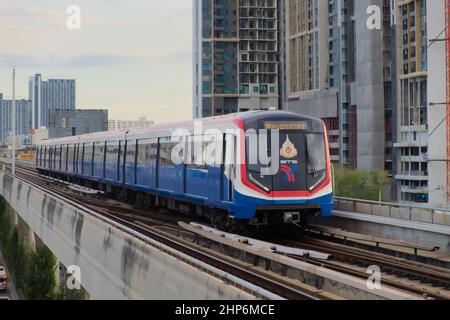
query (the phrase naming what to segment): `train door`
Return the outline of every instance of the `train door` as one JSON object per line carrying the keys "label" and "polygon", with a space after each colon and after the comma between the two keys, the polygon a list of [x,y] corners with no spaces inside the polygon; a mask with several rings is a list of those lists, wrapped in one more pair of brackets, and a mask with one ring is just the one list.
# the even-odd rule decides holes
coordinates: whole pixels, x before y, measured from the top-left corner
{"label": "train door", "polygon": [[223,140],[223,134],[216,134],[212,135],[204,135],[203,152],[208,169],[208,195],[210,199],[217,200],[221,200],[222,188],[221,184],[222,178],[221,179],[222,171],[222,162]]}
{"label": "train door", "polygon": [[61,156],[61,171],[66,172],[67,170],[67,145],[62,145]]}
{"label": "train door", "polygon": [[138,140],[137,152],[136,171],[136,184],[152,188],[156,188],[156,165],[157,159],[158,139],[146,139]]}
{"label": "train door", "polygon": [[195,136],[188,136],[188,152],[186,156],[185,177],[185,193],[196,196],[201,197],[207,198],[209,195],[209,186],[208,184],[209,170],[204,158],[203,147],[203,136],[199,135]]}
{"label": "train door", "polygon": [[180,166],[175,164],[172,160],[171,154],[174,143],[171,137],[165,137],[159,139],[159,146],[158,169],[158,188],[178,192],[181,179]]}
{"label": "train door", "polygon": [[80,174],[80,176],[83,172],[83,167],[84,149],[84,145],[80,143],[77,146],[77,174]]}
{"label": "train door", "polygon": [[106,146],[105,165],[104,163],[105,171],[105,179],[112,181],[117,181],[118,175],[118,164],[119,142],[116,141],[106,142]]}
{"label": "train door", "polygon": [[221,200],[226,201],[233,202],[233,182],[235,178],[235,171],[236,167],[235,163],[236,159],[236,136],[231,134],[224,134],[223,153],[223,160],[221,176]]}
{"label": "train door", "polygon": [[125,183],[130,185],[134,185],[136,182],[136,140],[127,140],[126,144],[125,153],[124,167],[125,177]]}
{"label": "train door", "polygon": [[74,144],[74,148],[73,163],[73,173],[76,174],[77,174],[78,164],[78,144]]}
{"label": "train door", "polygon": [[53,158],[54,148],[55,147],[51,146],[49,148],[49,169],[53,169]]}
{"label": "train door", "polygon": [[118,162],[117,163],[117,181],[121,183],[125,182],[124,181],[124,168],[125,162],[124,164],[125,158],[125,142],[124,140],[119,142]]}

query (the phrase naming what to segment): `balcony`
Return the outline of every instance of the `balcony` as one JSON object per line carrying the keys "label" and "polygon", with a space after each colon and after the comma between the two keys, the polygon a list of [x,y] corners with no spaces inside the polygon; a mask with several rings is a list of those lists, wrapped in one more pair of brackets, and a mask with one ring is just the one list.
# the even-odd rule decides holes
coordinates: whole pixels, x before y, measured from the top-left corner
{"label": "balcony", "polygon": [[428,193],[428,187],[426,186],[401,186],[401,192],[404,193],[408,193],[419,194]]}
{"label": "balcony", "polygon": [[426,172],[422,171],[406,171],[404,172],[400,172],[399,174],[395,175],[395,179],[398,180],[420,181],[428,181],[428,177]]}

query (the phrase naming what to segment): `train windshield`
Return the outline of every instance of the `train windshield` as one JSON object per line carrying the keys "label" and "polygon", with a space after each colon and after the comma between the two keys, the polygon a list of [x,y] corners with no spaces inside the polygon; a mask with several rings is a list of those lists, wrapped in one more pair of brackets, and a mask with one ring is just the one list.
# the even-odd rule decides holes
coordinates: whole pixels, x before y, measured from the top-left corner
{"label": "train windshield", "polygon": [[[290,124],[284,123],[275,127],[272,123],[268,126],[264,126],[267,132],[256,132],[257,138],[247,135],[246,139],[247,161],[247,174],[250,182],[267,192],[278,191],[301,191],[305,190],[311,192],[326,179],[326,153],[324,135],[323,133],[314,133],[308,132],[308,127],[301,122]],[[270,168],[278,169],[269,174],[264,174],[264,168]],[[271,163],[275,160],[279,163]],[[277,140],[275,144],[273,140]]]}

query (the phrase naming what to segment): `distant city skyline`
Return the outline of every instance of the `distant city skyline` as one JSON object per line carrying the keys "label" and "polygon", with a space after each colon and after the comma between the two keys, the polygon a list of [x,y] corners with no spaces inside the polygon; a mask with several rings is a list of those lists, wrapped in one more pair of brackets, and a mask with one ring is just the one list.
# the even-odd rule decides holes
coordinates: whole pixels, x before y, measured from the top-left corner
{"label": "distant city skyline", "polygon": [[78,109],[109,108],[111,118],[132,120],[144,115],[158,123],[187,119],[192,118],[192,1],[165,2],[158,6],[155,1],[135,0],[131,6],[129,1],[119,0],[114,1],[106,0],[92,1],[78,0],[76,4],[81,8],[81,30],[67,30],[66,23],[68,16],[66,9],[73,2],[64,0],[59,1],[43,0],[37,5],[25,0],[18,0],[11,4],[0,4],[0,26],[3,45],[0,51],[0,91],[6,99],[11,97],[11,75],[13,66],[17,68],[16,97],[28,99],[28,77],[40,72],[47,78],[62,78],[75,79],[77,83],[77,105]]}

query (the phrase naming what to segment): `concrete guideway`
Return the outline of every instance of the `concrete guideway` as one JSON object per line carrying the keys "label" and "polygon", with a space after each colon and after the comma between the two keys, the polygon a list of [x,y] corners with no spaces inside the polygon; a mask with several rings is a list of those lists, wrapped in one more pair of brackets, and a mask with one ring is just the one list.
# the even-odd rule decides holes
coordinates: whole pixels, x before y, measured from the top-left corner
{"label": "concrete guideway", "polygon": [[[267,247],[265,242],[261,242],[251,238],[226,233],[200,224],[195,223],[187,224],[180,221],[179,226],[202,237],[213,241],[223,246],[227,246],[277,263],[289,269],[285,273],[293,273],[293,270],[299,270],[306,278],[306,274],[322,280],[324,283],[321,293],[327,292],[331,295],[335,295],[347,299],[364,299],[411,300],[422,300],[422,297],[416,295],[383,285],[382,287],[375,290],[367,285],[367,279],[361,279],[354,276],[333,270],[319,264],[315,265],[301,259],[294,259],[281,253],[276,250],[276,245],[273,244],[274,247]],[[297,250],[294,255],[300,255],[311,253],[311,256],[318,260],[324,259],[324,265],[329,255],[315,251]],[[299,254],[299,251],[304,251]],[[279,247],[288,248],[283,246]]]}
{"label": "concrete guideway", "polygon": [[228,299],[243,300],[256,298],[253,295],[232,285],[233,281],[240,281],[239,285],[255,288],[243,280],[237,279],[223,271],[206,265],[138,233],[131,230],[126,231],[116,223],[87,210],[82,210],[57,198],[19,179],[15,179],[4,172],[0,172],[0,193],[64,266],[79,266],[81,273],[81,283],[93,299]]}

